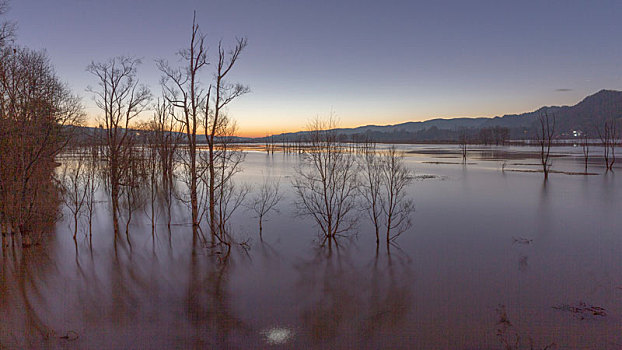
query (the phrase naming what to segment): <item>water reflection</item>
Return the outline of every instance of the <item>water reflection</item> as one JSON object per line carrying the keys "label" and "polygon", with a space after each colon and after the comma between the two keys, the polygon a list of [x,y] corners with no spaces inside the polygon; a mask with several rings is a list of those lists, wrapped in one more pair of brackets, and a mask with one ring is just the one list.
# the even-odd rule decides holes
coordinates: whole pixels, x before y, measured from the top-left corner
{"label": "water reflection", "polygon": [[300,315],[303,341],[319,347],[334,347],[375,348],[380,344],[403,344],[405,340],[401,338],[403,328],[407,326],[407,316],[412,306],[412,275],[409,269],[408,259],[402,254],[387,252],[383,254],[377,250],[372,261],[363,266],[358,266],[352,255],[357,253],[354,246],[343,246],[331,240],[326,243],[327,247],[318,250],[312,259],[296,266],[299,272],[299,295],[311,295]]}
{"label": "water reflection", "polygon": [[[312,223],[290,215],[292,192],[285,181],[282,214],[267,224],[261,241],[256,234],[256,221],[241,211],[231,219],[238,237],[255,237],[246,250],[235,244],[228,259],[221,258],[225,250],[212,247],[211,241],[195,240],[184,205],[162,206],[152,232],[150,211],[135,211],[130,228],[131,249],[123,232],[116,238],[106,203],[97,204],[92,240],[81,233],[75,242],[68,222],[59,223],[43,244],[22,249],[20,238],[3,235],[0,266],[0,346],[10,348],[358,348],[409,348],[484,349],[497,348],[495,308],[502,303],[517,330],[534,338],[535,344],[557,343],[562,348],[607,348],[608,344],[622,343],[619,327],[622,310],[622,267],[621,204],[619,181],[613,175],[585,177],[556,174],[544,185],[540,174],[499,171],[499,166],[425,164],[411,161],[419,174],[435,174],[435,178],[416,182],[412,190],[417,203],[416,229],[405,233],[390,250],[376,246],[372,229],[361,223],[359,235],[351,240],[329,240],[319,249]],[[273,157],[267,165],[263,154],[250,155],[246,180],[261,179],[266,166],[278,177],[289,175],[298,157]],[[586,323],[551,307],[558,305],[574,305],[580,301],[607,309],[607,315]],[[103,188],[97,199],[106,198]]]}

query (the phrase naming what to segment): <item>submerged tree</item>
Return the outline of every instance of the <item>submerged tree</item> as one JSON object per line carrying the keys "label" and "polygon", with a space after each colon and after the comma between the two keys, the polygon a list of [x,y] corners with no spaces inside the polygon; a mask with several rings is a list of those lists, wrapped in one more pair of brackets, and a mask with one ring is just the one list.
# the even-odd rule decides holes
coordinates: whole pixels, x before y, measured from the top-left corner
{"label": "submerged tree", "polygon": [[187,145],[186,154],[182,159],[187,173],[193,234],[196,236],[199,225],[199,185],[200,175],[197,165],[197,132],[205,117],[204,107],[209,97],[207,91],[201,86],[199,75],[208,64],[207,55],[207,48],[205,44],[205,35],[200,33],[195,14],[193,18],[190,41],[188,48],[180,50],[178,54],[185,66],[181,67],[171,67],[167,61],[159,60],[157,64],[163,75],[162,82],[163,91],[165,99],[174,109],[172,114],[177,121],[181,123]]}
{"label": "submerged tree", "polygon": [[540,114],[538,118],[539,124],[539,128],[537,136],[540,147],[540,158],[545,180],[547,180],[551,166],[550,155],[550,151],[552,143],[555,133],[555,126],[556,122],[555,115],[549,116],[547,112],[545,112]]}
{"label": "submerged tree", "polygon": [[266,177],[258,191],[253,196],[248,207],[254,212],[255,216],[258,220],[259,226],[259,233],[261,238],[262,233],[264,217],[272,211],[278,211],[277,206],[283,197],[280,191],[280,185],[279,181],[270,182]]}
{"label": "submerged tree", "polygon": [[[226,146],[231,143],[231,137],[236,128],[225,112],[226,107],[234,100],[240,96],[250,91],[248,87],[237,83],[230,83],[226,80],[228,75],[236,63],[241,53],[247,45],[246,39],[238,39],[234,48],[226,52],[221,42],[218,46],[218,58],[214,86],[214,97],[210,97],[212,85],[208,92],[205,109],[206,117],[204,123],[205,134],[208,145],[208,187],[209,223],[212,233],[219,231],[222,235],[225,225],[222,207],[222,203],[217,203],[217,195],[222,200],[226,190],[232,192],[231,177],[238,172],[239,165],[243,159],[243,153],[229,150]],[[221,207],[217,214],[217,206]],[[220,170],[221,176],[216,173]],[[221,147],[219,151],[216,146]]]}
{"label": "submerged tree", "polygon": [[375,228],[376,243],[379,244],[380,230],[384,226],[387,245],[411,226],[411,215],[414,210],[413,201],[407,197],[406,189],[413,182],[413,175],[411,171],[404,163],[404,154],[393,147],[381,155],[373,147],[366,147],[363,155],[362,164],[363,179],[360,189],[364,209],[368,214]]}
{"label": "submerged tree", "polygon": [[128,175],[130,155],[132,146],[130,141],[131,137],[130,122],[146,109],[151,98],[151,93],[147,87],[139,84],[137,77],[137,66],[142,62],[138,59],[130,57],[115,57],[104,62],[98,63],[93,62],[87,67],[87,71],[94,75],[98,81],[98,88],[87,88],[94,96],[95,103],[103,112],[103,123],[105,130],[105,139],[104,156],[106,164],[107,183],[110,191],[115,237],[119,232],[118,221],[120,197],[122,193],[122,187]]}
{"label": "submerged tree", "polygon": [[605,120],[602,127],[597,127],[596,129],[602,144],[604,161],[605,161],[606,171],[612,171],[615,160],[615,148],[619,142],[619,131],[615,120]]}
{"label": "submerged tree", "polygon": [[[239,84],[229,84],[226,79],[246,45],[246,39],[240,39],[231,51],[226,52],[220,42],[218,46],[218,57],[214,83],[206,88],[200,81],[200,75],[208,65],[207,48],[205,42],[205,35],[200,32],[195,13],[193,19],[190,43],[188,48],[180,51],[179,54],[186,67],[173,68],[165,60],[159,60],[158,66],[163,75],[162,84],[167,102],[171,104],[176,111],[173,115],[183,126],[188,146],[184,164],[187,169],[187,174],[193,230],[196,234],[204,211],[201,207],[202,192],[200,187],[202,178],[206,184],[208,217],[210,230],[213,234],[217,234],[219,225],[217,221],[217,192],[224,187],[217,182],[217,166],[222,163],[218,158],[217,146],[222,136],[226,137],[231,125],[230,121],[225,115],[224,110],[228,104],[241,95],[248,92],[248,88]],[[203,127],[208,148],[207,157],[202,159],[197,148],[197,132]]]}
{"label": "submerged tree", "polygon": [[401,234],[411,226],[411,214],[414,210],[414,206],[412,200],[407,197],[406,189],[413,182],[413,176],[411,171],[404,163],[404,154],[392,146],[382,157],[382,183],[384,186],[384,196],[382,202],[382,208],[386,218],[386,240],[387,244]]}
{"label": "submerged tree", "polygon": [[326,239],[331,239],[353,228],[355,223],[353,215],[356,206],[357,188],[358,184],[357,171],[354,155],[344,149],[338,140],[334,130],[336,123],[332,116],[326,120],[316,119],[310,124],[308,133],[307,148],[303,156],[303,164],[297,169],[293,184],[298,198],[297,207],[301,214],[312,217],[320,229]]}
{"label": "submerged tree", "polygon": [[589,145],[589,139],[587,133],[584,133],[581,138],[581,143],[584,160],[585,173],[588,169],[589,153],[590,152]]}
{"label": "submerged tree", "polygon": [[363,147],[363,152],[361,158],[362,179],[360,189],[361,196],[363,204],[363,208],[367,213],[375,229],[376,243],[379,244],[380,231],[382,224],[382,184],[383,180],[382,167],[380,157],[377,153],[375,144],[367,142]]}
{"label": "submerged tree", "polygon": [[[208,163],[209,174],[206,183],[208,189],[207,193],[210,205],[209,208],[210,227],[212,231],[219,239],[223,243],[228,245],[230,240],[228,236],[229,220],[235,211],[241,206],[249,191],[247,186],[237,184],[233,181],[233,177],[242,170],[241,165],[246,155],[240,150],[234,148],[232,137],[235,132],[236,128],[235,124],[230,124],[224,115],[222,121],[225,129],[221,131],[221,135],[219,139],[218,147],[213,154],[214,158]],[[213,215],[211,205],[212,185],[214,193],[214,202]],[[211,170],[214,169],[213,176]]]}
{"label": "submerged tree", "polygon": [[63,185],[64,199],[65,204],[71,212],[73,217],[73,238],[75,242],[77,236],[79,219],[84,213],[85,206],[87,201],[87,196],[89,193],[91,177],[89,175],[86,155],[83,154],[82,150],[78,148],[74,152],[73,157],[66,159],[63,163],[63,168],[61,180]]}
{"label": "submerged tree", "polygon": [[[165,202],[167,214],[167,226],[170,230],[171,222],[171,212],[174,189],[174,171],[180,144],[183,135],[179,132],[180,128],[179,124],[173,116],[173,108],[164,98],[156,103],[155,110],[152,119],[147,125],[149,132],[150,155],[156,158],[151,160],[157,169],[152,169],[152,175],[156,176],[159,170],[160,176],[159,183],[155,177],[151,179],[155,191],[160,190]],[[152,201],[156,198],[152,195]],[[155,216],[154,211],[151,216]]]}
{"label": "submerged tree", "polygon": [[467,130],[464,128],[459,131],[459,144],[462,156],[463,163],[467,164],[466,163],[469,140],[467,133]]}

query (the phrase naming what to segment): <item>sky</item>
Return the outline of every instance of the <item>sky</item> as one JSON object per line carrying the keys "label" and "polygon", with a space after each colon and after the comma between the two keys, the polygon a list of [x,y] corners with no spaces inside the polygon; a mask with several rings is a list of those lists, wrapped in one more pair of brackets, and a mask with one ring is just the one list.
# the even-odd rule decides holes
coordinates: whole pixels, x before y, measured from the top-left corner
{"label": "sky", "polygon": [[[155,65],[155,59],[166,59],[173,63],[179,61],[176,52],[188,44],[193,12],[197,11],[197,20],[211,50],[213,63],[218,41],[232,45],[236,37],[246,37],[249,44],[231,75],[230,81],[248,85],[252,91],[232,103],[228,112],[237,121],[240,136],[258,136],[304,129],[311,119],[334,114],[343,128],[370,124],[383,125],[445,117],[488,117],[532,111],[544,105],[571,105],[602,89],[622,90],[622,1],[575,1],[571,0],[509,1],[420,1],[226,0],[174,1],[152,0],[10,0],[11,10],[3,18],[17,22],[17,44],[36,49],[45,49],[61,79],[67,82],[74,92],[82,96],[89,122],[93,124],[100,114],[86,88],[98,83],[85,69],[88,64],[121,55],[140,57],[143,62],[139,69],[139,79],[151,87],[154,96],[160,96],[160,74]],[[214,74],[212,69],[201,78],[207,84]]]}

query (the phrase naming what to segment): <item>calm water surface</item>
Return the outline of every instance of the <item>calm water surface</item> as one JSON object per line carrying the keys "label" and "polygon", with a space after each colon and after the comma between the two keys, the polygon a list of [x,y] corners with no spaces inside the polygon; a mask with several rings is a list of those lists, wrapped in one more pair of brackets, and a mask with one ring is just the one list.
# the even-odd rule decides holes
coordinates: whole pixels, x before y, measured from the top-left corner
{"label": "calm water surface", "polygon": [[[247,241],[249,249],[235,248],[226,263],[220,251],[193,244],[187,209],[181,205],[174,208],[173,226],[169,232],[163,212],[153,239],[148,216],[139,212],[130,228],[132,248],[121,242],[115,246],[107,203],[98,205],[92,248],[80,233],[76,252],[70,228],[71,215],[68,211],[44,244],[23,250],[4,247],[0,267],[0,348],[212,348],[313,349],[336,348],[502,349],[500,340],[520,337],[525,347],[531,338],[536,349],[555,342],[558,349],[622,349],[622,178],[619,170],[606,174],[596,158],[588,170],[598,175],[570,175],[563,172],[584,172],[580,147],[555,148],[554,172],[546,184],[537,169],[536,148],[482,147],[472,151],[467,165],[460,164],[456,146],[408,146],[407,163],[418,177],[409,190],[416,206],[412,227],[388,249],[383,243],[377,248],[370,224],[362,214],[353,236],[321,248],[314,222],[296,215],[291,180],[300,158],[292,154],[249,152],[237,182],[257,185],[266,177],[280,180],[284,195],[278,213],[272,213],[264,223],[263,241],[259,237],[257,223],[248,210],[236,213],[232,225],[237,241]],[[512,326],[498,336],[502,309]]]}

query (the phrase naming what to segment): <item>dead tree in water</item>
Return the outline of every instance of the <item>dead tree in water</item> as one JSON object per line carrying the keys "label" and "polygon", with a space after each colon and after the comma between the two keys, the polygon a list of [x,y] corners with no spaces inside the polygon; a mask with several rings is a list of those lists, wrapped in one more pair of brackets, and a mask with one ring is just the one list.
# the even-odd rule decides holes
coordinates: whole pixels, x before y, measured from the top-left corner
{"label": "dead tree in water", "polygon": [[175,109],[173,116],[182,125],[187,144],[186,155],[183,159],[183,163],[186,169],[187,175],[193,233],[196,237],[199,224],[199,192],[198,188],[200,176],[197,166],[197,132],[205,117],[203,107],[209,98],[207,91],[202,88],[199,75],[208,64],[207,55],[207,48],[205,44],[205,35],[200,32],[195,13],[193,17],[189,47],[180,50],[178,54],[186,66],[173,68],[164,60],[158,61],[158,68],[163,73],[162,84],[165,100]]}
{"label": "dead tree in water", "polygon": [[98,150],[100,146],[93,142],[88,147],[89,155],[86,170],[85,170],[88,178],[87,185],[85,203],[88,226],[89,243],[92,243],[92,226],[96,201],[95,201],[97,189],[99,188],[98,174],[99,168],[99,157]]}
{"label": "dead tree in water", "polygon": [[469,141],[466,129],[462,129],[460,132],[459,137],[459,143],[462,156],[463,163],[467,164],[466,163],[467,157],[467,153],[468,145]]}
{"label": "dead tree in water", "polygon": [[353,215],[356,204],[358,181],[354,155],[346,151],[339,142],[334,131],[336,123],[332,116],[325,120],[317,119],[310,123],[307,144],[302,165],[297,169],[293,184],[298,198],[297,207],[301,214],[312,217],[320,229],[326,239],[331,239],[353,228],[355,223]]}
{"label": "dead tree in water", "polygon": [[123,203],[127,213],[125,230],[127,242],[131,247],[129,228],[133,217],[133,213],[144,205],[144,184],[148,183],[147,168],[147,158],[145,154],[145,149],[138,146],[138,140],[132,135],[128,142],[127,154],[125,154],[124,163],[125,170],[122,180],[123,186],[122,188],[125,199]]}
{"label": "dead tree in water", "polygon": [[617,128],[617,124],[615,120],[610,120],[604,122],[602,129],[599,127],[596,128],[603,147],[603,155],[606,167],[606,171],[612,171],[615,160],[615,148],[619,142],[619,133]]}
{"label": "dead tree in water", "polygon": [[585,171],[586,173],[588,169],[589,153],[589,141],[587,133],[586,133],[582,135],[581,143],[584,160]]}
{"label": "dead tree in water", "polygon": [[262,235],[262,224],[265,216],[272,211],[279,211],[276,207],[283,197],[280,193],[280,185],[278,181],[270,182],[265,178],[259,190],[253,197],[249,206],[250,209],[254,211],[255,215],[259,222],[259,230],[260,238]]}
{"label": "dead tree in water", "polygon": [[551,166],[550,155],[550,151],[552,143],[555,133],[555,128],[556,122],[555,115],[549,116],[547,112],[539,114],[538,120],[540,125],[538,132],[538,142],[540,146],[540,158],[545,180],[548,180],[548,177]]}
{"label": "dead tree in water", "polygon": [[412,183],[413,179],[412,171],[404,164],[404,153],[400,152],[393,146],[381,157],[382,167],[382,182],[385,188],[385,192],[382,198],[382,208],[386,218],[386,240],[387,244],[411,227],[411,214],[414,210],[414,206],[412,200],[408,199],[406,191],[408,186]]}
{"label": "dead tree in water", "polygon": [[82,152],[82,148],[77,148],[64,160],[61,181],[63,185],[64,201],[67,207],[71,211],[73,218],[73,238],[75,242],[77,237],[79,220],[83,212],[90,186],[89,184],[90,178],[88,175],[87,162],[86,156]]}
{"label": "dead tree in water", "polygon": [[174,110],[165,98],[156,103],[155,110],[152,120],[149,125],[151,132],[151,138],[152,146],[155,150],[156,162],[159,166],[160,170],[160,186],[165,202],[167,213],[167,226],[170,231],[171,224],[171,213],[174,187],[174,172],[179,145],[182,139],[182,135],[179,131],[180,127],[173,116]]}
{"label": "dead tree in water", "polygon": [[[249,187],[236,184],[233,180],[235,175],[241,171],[241,165],[245,158],[245,154],[233,145],[233,136],[237,129],[235,123],[229,121],[228,117],[222,114],[220,118],[220,127],[217,132],[220,136],[215,140],[217,143],[212,154],[202,155],[201,160],[201,164],[207,164],[202,169],[210,169],[210,172],[204,172],[203,181],[208,190],[206,194],[207,198],[210,202],[211,190],[213,185],[215,208],[214,206],[212,215],[211,205],[206,208],[209,209],[208,217],[210,220],[210,228],[214,227],[212,233],[218,238],[220,242],[229,246],[230,243],[228,225],[229,220],[233,214],[242,204],[249,191]],[[211,170],[213,166],[213,177]]]}
{"label": "dead tree in water", "polygon": [[376,146],[373,142],[364,142],[362,152],[361,160],[362,176],[361,186],[359,188],[361,196],[363,200],[363,208],[367,213],[374,226],[376,239],[376,243],[379,244],[380,230],[382,223],[382,197],[382,166],[380,157],[377,153]]}
{"label": "dead tree in water", "polygon": [[140,85],[137,76],[137,66],[142,62],[138,59],[129,57],[116,57],[101,63],[93,62],[87,67],[87,71],[94,75],[98,81],[98,89],[89,87],[88,89],[94,96],[95,103],[103,112],[103,123],[105,130],[105,142],[104,155],[106,163],[107,182],[110,190],[115,238],[119,231],[118,223],[119,209],[119,202],[122,190],[123,178],[128,170],[126,160],[129,152],[131,132],[129,129],[131,121],[146,109],[151,97],[149,89],[145,86]]}
{"label": "dead tree in water", "polygon": [[[218,46],[218,58],[214,84],[210,86],[205,103],[205,117],[204,125],[206,138],[208,146],[208,178],[207,189],[208,193],[209,223],[210,230],[214,234],[223,223],[217,221],[217,206],[221,205],[216,202],[218,193],[226,186],[228,177],[220,177],[220,185],[217,181],[217,166],[228,168],[230,170],[220,169],[224,173],[229,173],[239,165],[240,158],[234,153],[228,153],[234,157],[228,158],[226,151],[219,156],[215,145],[222,140],[229,144],[235,125],[225,113],[225,109],[234,100],[250,91],[248,87],[238,83],[229,83],[226,79],[238,60],[241,53],[247,45],[247,39],[238,39],[233,48],[227,52],[220,42]],[[211,97],[212,87],[214,95]]]}

